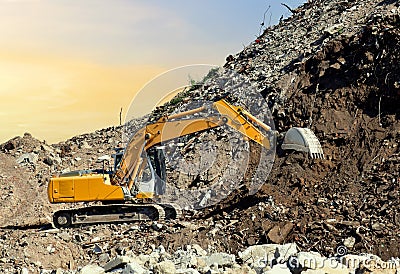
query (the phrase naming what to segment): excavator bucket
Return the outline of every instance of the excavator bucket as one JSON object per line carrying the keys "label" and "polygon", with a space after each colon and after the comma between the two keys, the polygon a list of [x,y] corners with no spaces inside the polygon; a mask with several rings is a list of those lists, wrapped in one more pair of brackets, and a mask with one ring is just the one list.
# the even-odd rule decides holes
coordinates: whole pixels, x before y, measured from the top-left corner
{"label": "excavator bucket", "polygon": [[315,135],[311,130],[307,128],[303,128],[293,127],[286,132],[284,140],[281,146],[283,150],[292,150],[301,151],[309,153],[310,157],[316,159],[324,159],[323,151],[321,145],[319,141]]}

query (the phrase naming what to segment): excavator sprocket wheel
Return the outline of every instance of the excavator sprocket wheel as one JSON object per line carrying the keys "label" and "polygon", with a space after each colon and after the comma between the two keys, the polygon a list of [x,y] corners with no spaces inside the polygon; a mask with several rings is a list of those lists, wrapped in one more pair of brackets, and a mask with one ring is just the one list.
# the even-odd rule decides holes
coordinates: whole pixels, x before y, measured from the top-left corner
{"label": "excavator sprocket wheel", "polygon": [[56,228],[65,228],[70,227],[72,223],[71,214],[67,212],[65,212],[59,211],[61,212],[56,212],[53,217],[53,223]]}

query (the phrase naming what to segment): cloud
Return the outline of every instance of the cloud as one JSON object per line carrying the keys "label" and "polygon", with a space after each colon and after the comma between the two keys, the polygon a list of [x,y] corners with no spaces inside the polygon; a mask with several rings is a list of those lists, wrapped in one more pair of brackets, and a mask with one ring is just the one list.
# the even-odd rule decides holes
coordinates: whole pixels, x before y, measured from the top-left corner
{"label": "cloud", "polygon": [[106,1],[98,0],[73,2],[63,0],[59,1],[0,2],[0,43],[3,48],[29,50],[76,56],[117,63],[126,63],[126,60],[144,60],[142,56],[149,56],[145,49],[153,47],[161,41],[165,41],[176,38],[187,33],[187,25],[175,11],[138,1]]}
{"label": "cloud", "polygon": [[40,138],[53,142],[75,135],[83,131],[88,132],[100,128],[117,124],[120,106],[126,109],[129,101],[145,82],[165,69],[160,67],[146,66],[114,66],[99,64],[86,60],[65,58],[46,55],[38,55],[24,52],[18,53],[5,52],[0,50],[0,93],[2,100],[2,113],[6,115],[0,115],[0,124],[2,128],[0,135],[0,143],[11,137],[15,133],[22,134],[26,131],[35,134]]}

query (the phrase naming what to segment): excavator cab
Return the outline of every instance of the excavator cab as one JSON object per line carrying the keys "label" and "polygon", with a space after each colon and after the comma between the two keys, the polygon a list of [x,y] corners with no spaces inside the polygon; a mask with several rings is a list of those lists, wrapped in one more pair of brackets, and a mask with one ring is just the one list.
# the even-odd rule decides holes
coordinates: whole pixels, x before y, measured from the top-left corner
{"label": "excavator cab", "polygon": [[166,190],[166,179],[167,181],[166,174],[165,153],[165,147],[163,146],[158,146],[154,149],[153,154],[153,161],[155,169],[155,176],[156,174],[155,183],[155,195],[161,195],[165,194]]}
{"label": "excavator cab", "polygon": [[148,193],[153,192],[154,195],[163,195],[166,190],[166,170],[164,150],[164,146],[158,146],[149,150],[144,158],[144,163],[143,167],[139,173],[137,179],[137,188],[138,193]]}
{"label": "excavator cab", "polygon": [[166,190],[166,170],[164,150],[164,146],[158,146],[143,154],[143,161],[136,178],[134,186],[131,190],[131,194],[137,198],[141,199],[146,198],[152,198],[156,195],[163,195]]}
{"label": "excavator cab", "polygon": [[155,173],[152,165],[149,158],[145,158],[144,157],[143,162],[137,177],[135,179],[135,183],[131,190],[131,194],[135,197],[139,199],[153,198],[154,196],[155,184]]}
{"label": "excavator cab", "polygon": [[123,151],[124,149],[119,147],[118,148],[114,148],[115,152],[116,153],[112,155],[114,159],[114,171],[113,169],[114,173],[118,168],[119,164],[121,161],[123,157],[124,152]]}

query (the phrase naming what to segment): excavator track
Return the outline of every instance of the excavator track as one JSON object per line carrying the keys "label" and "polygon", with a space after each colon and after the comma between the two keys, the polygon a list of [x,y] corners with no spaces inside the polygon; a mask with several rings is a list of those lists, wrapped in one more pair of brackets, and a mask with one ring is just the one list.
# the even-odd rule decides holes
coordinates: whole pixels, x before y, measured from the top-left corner
{"label": "excavator track", "polygon": [[173,219],[180,219],[182,215],[182,210],[180,206],[176,204],[170,203],[172,204],[158,204],[160,207],[161,205],[165,213],[165,218],[166,220]]}
{"label": "excavator track", "polygon": [[[110,223],[144,221],[149,221],[162,220],[166,219],[166,215],[164,207],[168,208],[168,210],[173,211],[173,208],[155,204],[113,204],[109,205],[92,206],[83,208],[65,210],[61,210],[54,213],[53,218],[54,226],[58,228],[65,228],[81,224]],[[174,217],[178,217],[177,213]]]}

